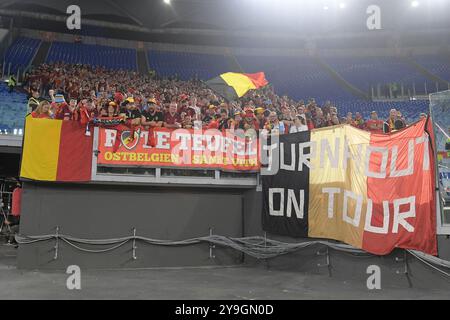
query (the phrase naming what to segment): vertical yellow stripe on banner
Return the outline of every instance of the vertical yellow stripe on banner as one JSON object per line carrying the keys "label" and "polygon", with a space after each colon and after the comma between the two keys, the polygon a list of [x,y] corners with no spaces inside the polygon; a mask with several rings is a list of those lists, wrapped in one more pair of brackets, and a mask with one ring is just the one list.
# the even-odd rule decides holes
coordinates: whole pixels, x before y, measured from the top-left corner
{"label": "vertical yellow stripe on banner", "polygon": [[[360,248],[362,244],[363,231],[367,204],[367,179],[364,173],[364,156],[366,149],[370,142],[370,133],[345,125],[335,127],[313,130],[311,134],[311,143],[315,145],[315,156],[311,157],[310,183],[309,194],[309,229],[308,233],[309,237],[328,238],[339,240]],[[345,155],[352,154],[356,159]],[[357,158],[360,152],[360,159]]]}
{"label": "vertical yellow stripe on banner", "polygon": [[61,120],[37,119],[28,116],[26,119],[23,151],[22,156],[21,173],[21,177],[35,180],[52,181],[56,180],[59,153],[60,137],[62,122]]}

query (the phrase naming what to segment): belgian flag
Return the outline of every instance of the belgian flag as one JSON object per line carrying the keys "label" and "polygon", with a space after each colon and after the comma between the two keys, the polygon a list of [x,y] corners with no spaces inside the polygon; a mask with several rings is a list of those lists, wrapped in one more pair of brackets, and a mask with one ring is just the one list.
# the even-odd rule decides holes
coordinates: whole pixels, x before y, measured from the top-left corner
{"label": "belgian flag", "polygon": [[217,93],[229,101],[235,100],[241,97],[246,94],[249,90],[256,89],[263,87],[268,84],[268,83],[263,72],[253,73],[254,74],[226,72],[222,74],[215,78],[209,80],[204,83]]}
{"label": "belgian flag", "polygon": [[403,129],[390,134],[381,134],[364,131],[349,125],[340,125],[279,136],[279,142],[274,150],[271,168],[262,174],[263,209],[262,214],[263,230],[272,234],[299,238],[334,239],[377,255],[389,254],[395,248],[413,249],[432,255],[437,255],[436,224],[436,207],[434,172],[434,156],[432,152],[432,137],[426,134],[432,130],[431,121],[423,119]]}
{"label": "belgian flag", "polygon": [[78,122],[74,121],[69,121],[33,118],[30,115],[26,117],[24,142],[23,146],[20,176],[27,179],[45,181],[83,182],[91,180],[92,146],[93,144],[93,138],[85,135],[85,127]]}

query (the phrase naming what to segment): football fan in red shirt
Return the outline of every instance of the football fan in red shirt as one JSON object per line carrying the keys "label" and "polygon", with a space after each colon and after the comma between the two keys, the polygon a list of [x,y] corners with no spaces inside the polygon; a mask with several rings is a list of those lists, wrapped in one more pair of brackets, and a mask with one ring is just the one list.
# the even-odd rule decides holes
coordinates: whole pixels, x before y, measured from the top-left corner
{"label": "football fan in red shirt", "polygon": [[48,101],[44,100],[45,101],[40,102],[37,108],[31,114],[33,118],[37,118],[52,119],[52,116],[50,110],[50,104]]}
{"label": "football fan in red shirt", "polygon": [[181,128],[182,124],[182,120],[180,115],[177,112],[177,103],[175,102],[171,102],[169,106],[169,110],[164,114],[164,127],[178,129],[176,128]]}
{"label": "football fan in red shirt", "polygon": [[371,113],[371,117],[366,123],[366,129],[374,133],[383,133],[383,121],[379,119],[376,111],[372,111]]}

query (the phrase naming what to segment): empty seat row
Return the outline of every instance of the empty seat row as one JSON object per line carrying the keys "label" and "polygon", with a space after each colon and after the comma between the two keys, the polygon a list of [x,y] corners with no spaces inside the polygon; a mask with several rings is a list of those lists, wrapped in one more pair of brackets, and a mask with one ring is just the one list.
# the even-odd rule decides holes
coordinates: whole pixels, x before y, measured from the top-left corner
{"label": "empty seat row", "polygon": [[161,77],[168,77],[177,75],[180,80],[187,80],[197,78],[202,80],[206,80],[225,72],[231,71],[231,67],[227,57],[224,55],[191,53],[185,52],[176,52],[152,50],[148,52],[148,59],[151,69],[155,70]]}
{"label": "empty seat row", "polygon": [[57,42],[52,42],[48,55],[47,54],[46,62],[63,62],[73,64],[84,64],[104,67],[110,69],[137,70],[136,53],[135,49],[86,44],[79,43]]}
{"label": "empty seat row", "polygon": [[17,70],[24,71],[32,61],[35,54],[39,47],[41,41],[37,39],[30,38],[24,37],[18,37],[8,49],[5,54],[4,59],[4,70],[5,74],[8,74],[8,69],[11,74],[16,74]]}

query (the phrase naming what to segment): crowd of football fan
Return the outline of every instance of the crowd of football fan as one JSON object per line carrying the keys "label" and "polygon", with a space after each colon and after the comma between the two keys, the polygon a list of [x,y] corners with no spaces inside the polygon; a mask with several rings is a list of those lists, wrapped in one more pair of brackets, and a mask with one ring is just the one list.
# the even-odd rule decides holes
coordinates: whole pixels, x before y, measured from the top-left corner
{"label": "crowd of football fan", "polygon": [[159,79],[152,76],[145,76],[129,71],[107,70],[102,68],[83,65],[56,64],[43,64],[30,71],[26,76],[24,84],[29,93],[28,111],[33,117],[80,121],[83,125],[97,119],[118,119],[127,125],[147,129],[158,127],[176,128],[241,129],[265,129],[271,133],[292,133],[345,123],[371,132],[383,132],[401,129],[407,125],[399,110],[391,109],[389,119],[381,120],[374,110],[369,119],[365,120],[359,112],[349,113],[344,117],[339,117],[337,109],[330,101],[319,107],[313,98],[308,101],[295,101],[285,96],[281,97],[275,94],[271,86],[251,91],[237,101],[226,102],[198,80],[182,81],[175,79]]}

